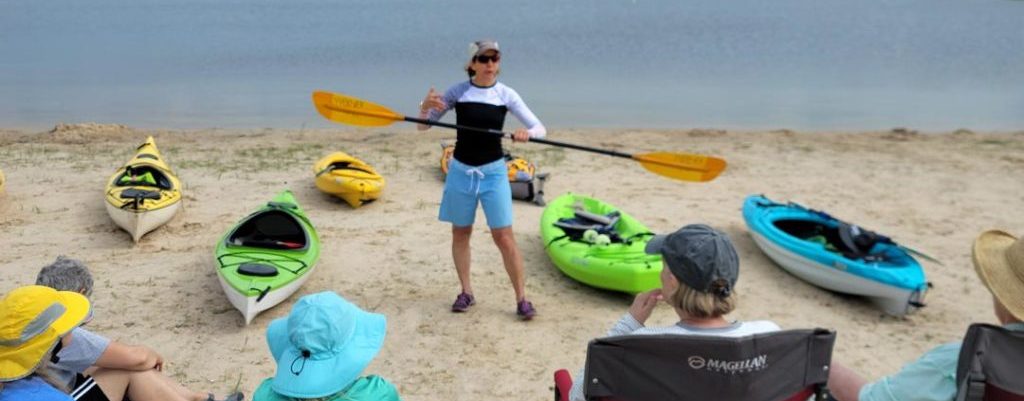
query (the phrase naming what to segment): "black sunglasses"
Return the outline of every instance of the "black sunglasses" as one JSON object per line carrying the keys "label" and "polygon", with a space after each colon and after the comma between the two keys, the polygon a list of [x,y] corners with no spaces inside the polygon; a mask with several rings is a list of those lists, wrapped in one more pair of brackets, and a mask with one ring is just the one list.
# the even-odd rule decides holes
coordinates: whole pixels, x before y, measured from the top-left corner
{"label": "black sunglasses", "polygon": [[496,62],[494,63],[500,62],[501,58],[499,54],[498,54],[491,56],[485,55],[481,55],[475,56],[474,60],[479,63],[484,64],[486,64],[492,61]]}

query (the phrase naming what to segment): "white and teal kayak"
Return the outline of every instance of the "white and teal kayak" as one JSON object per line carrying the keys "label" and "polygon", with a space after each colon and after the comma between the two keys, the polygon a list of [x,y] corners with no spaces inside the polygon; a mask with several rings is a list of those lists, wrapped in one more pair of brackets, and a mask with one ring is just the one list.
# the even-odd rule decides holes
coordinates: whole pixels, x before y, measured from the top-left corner
{"label": "white and teal kayak", "polygon": [[902,316],[922,306],[925,294],[929,286],[921,265],[902,247],[887,237],[865,230],[837,219],[824,212],[813,210],[795,203],[777,203],[761,195],[751,195],[744,201],[743,215],[755,243],[777,264],[794,275],[817,286],[833,291],[867,297],[888,314]]}

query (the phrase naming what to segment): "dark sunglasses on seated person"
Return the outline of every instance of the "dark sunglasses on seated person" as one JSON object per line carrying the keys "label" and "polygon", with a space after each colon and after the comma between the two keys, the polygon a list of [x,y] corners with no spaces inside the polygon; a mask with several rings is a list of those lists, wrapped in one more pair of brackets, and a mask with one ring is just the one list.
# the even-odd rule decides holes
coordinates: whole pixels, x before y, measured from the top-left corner
{"label": "dark sunglasses on seated person", "polygon": [[475,56],[474,60],[478,63],[485,64],[489,63],[489,62],[493,61],[497,63],[501,60],[500,54],[496,54],[492,56],[485,55],[481,55]]}

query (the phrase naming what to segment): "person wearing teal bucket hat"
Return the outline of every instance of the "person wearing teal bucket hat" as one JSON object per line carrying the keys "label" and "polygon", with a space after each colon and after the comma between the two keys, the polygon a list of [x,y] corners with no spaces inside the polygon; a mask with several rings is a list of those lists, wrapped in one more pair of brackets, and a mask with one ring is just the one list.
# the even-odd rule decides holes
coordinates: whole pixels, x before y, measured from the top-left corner
{"label": "person wearing teal bucket hat", "polygon": [[361,401],[367,400],[400,401],[396,387],[377,375],[359,376],[377,354],[383,344],[386,328],[386,320],[384,315],[366,312],[333,292],[326,291],[305,296],[297,302],[288,316],[274,320],[267,329],[267,342],[277,366],[275,377],[264,380],[254,394],[254,401],[277,401],[310,400],[338,401],[342,400]]}

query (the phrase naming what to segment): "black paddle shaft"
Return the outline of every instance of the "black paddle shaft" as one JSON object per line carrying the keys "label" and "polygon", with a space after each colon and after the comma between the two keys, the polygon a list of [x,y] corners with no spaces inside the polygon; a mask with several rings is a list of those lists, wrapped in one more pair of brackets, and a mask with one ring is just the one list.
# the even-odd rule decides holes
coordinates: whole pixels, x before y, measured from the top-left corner
{"label": "black paddle shaft", "polygon": [[[445,127],[460,130],[466,130],[496,135],[504,137],[506,136],[512,138],[512,134],[497,130],[464,126],[436,121],[411,117],[407,116],[403,116],[404,121],[428,125]],[[561,147],[602,154],[612,156],[633,159],[633,155],[621,152],[594,148],[573,144],[537,138],[530,138],[528,142],[533,142]]]}

